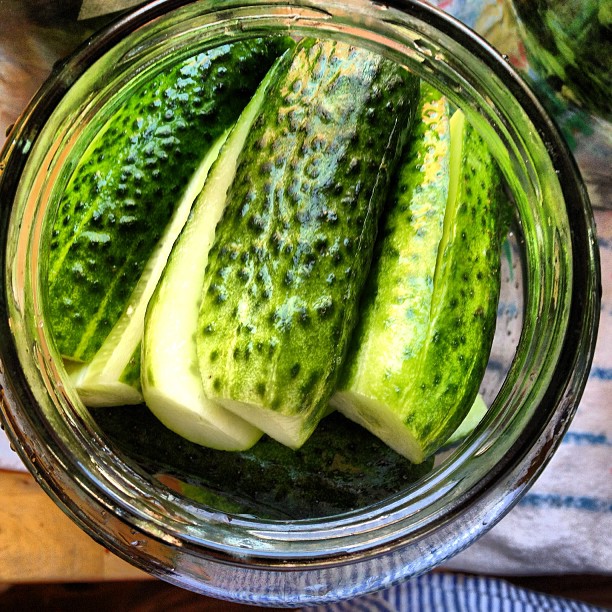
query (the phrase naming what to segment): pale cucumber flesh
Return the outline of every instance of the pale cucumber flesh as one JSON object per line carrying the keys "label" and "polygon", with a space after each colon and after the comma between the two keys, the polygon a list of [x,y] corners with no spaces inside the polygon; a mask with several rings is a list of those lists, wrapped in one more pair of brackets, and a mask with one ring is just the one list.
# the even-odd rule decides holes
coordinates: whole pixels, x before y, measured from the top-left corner
{"label": "pale cucumber flesh", "polygon": [[235,175],[237,159],[255,117],[265,99],[269,86],[277,73],[274,67],[266,77],[230,133],[195,203],[189,219],[174,247],[163,275],[147,311],[141,360],[141,380],[144,399],[151,412],[170,429],[189,440],[218,450],[244,450],[253,445],[262,434],[260,430],[225,409],[219,404],[206,396],[199,371],[194,331],[196,329],[204,274],[208,259],[208,253],[215,236],[215,229],[224,211],[227,190]]}

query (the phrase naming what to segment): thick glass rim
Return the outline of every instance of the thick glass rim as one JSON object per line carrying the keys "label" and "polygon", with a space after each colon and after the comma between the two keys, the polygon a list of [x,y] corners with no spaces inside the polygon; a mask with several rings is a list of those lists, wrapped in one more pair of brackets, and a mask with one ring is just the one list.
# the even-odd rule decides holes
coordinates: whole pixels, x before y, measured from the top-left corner
{"label": "thick glass rim", "polygon": [[[83,529],[109,549],[153,574],[228,599],[222,586],[198,584],[196,578],[204,563],[217,564],[225,570],[223,581],[235,570],[299,570],[305,575],[332,567],[347,568],[358,562],[377,563],[386,583],[425,571],[464,548],[508,512],[545,466],[571,419],[588,376],[597,331],[600,289],[598,253],[588,195],[563,138],[533,93],[504,59],[480,37],[445,13],[416,0],[389,2],[386,8],[364,0],[348,2],[301,1],[292,3],[324,29],[316,13],[333,15],[327,32],[342,36],[369,31],[368,44],[385,46],[381,39],[410,22],[426,38],[433,35],[472,57],[481,71],[487,70],[525,115],[524,122],[535,130],[527,142],[540,141],[550,156],[550,165],[558,179],[571,229],[567,233],[569,253],[558,256],[571,265],[566,316],[545,379],[531,401],[532,409],[524,414],[519,436],[507,442],[506,452],[486,472],[482,467],[494,431],[499,431],[514,415],[492,413],[479,430],[446,462],[408,495],[397,495],[371,507],[327,519],[272,521],[220,514],[187,503],[170,492],[151,494],[147,477],[118,459],[87,417],[71,411],[53,423],[36,408],[45,389],[35,387],[23,367],[24,349],[16,344],[20,298],[14,296],[14,253],[7,244],[17,230],[9,212],[36,140],[54,109],[89,67],[134,34],[146,42],[147,29],[169,17],[173,29],[189,11],[228,16],[240,8],[252,15],[269,10],[268,21],[282,18],[285,2],[189,2],[182,0],[158,0],[110,24],[57,68],[12,130],[0,159],[0,201],[3,205],[0,230],[3,246],[0,334],[1,385],[4,390],[1,415],[14,446],[43,488]],[[40,364],[39,375],[54,378],[45,354],[36,346],[27,358]],[[475,482],[466,475],[466,460],[481,456],[480,478]],[[80,453],[66,446],[65,436],[82,444]],[[311,595],[309,601],[329,600],[333,591]],[[406,51],[395,38],[390,54]],[[65,394],[54,402],[70,402],[70,391],[60,391]],[[244,30],[252,35],[262,25],[258,23]],[[295,31],[308,31],[307,18]],[[373,581],[365,590],[381,587]],[[37,280],[25,278],[25,287]],[[115,472],[119,461],[123,473]]]}

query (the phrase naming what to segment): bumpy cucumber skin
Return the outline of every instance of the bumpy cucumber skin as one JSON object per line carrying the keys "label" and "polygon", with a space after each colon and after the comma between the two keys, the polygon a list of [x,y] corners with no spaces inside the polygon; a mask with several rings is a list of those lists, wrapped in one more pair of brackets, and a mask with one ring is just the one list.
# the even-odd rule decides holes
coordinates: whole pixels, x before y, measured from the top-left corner
{"label": "bumpy cucumber skin", "polygon": [[142,388],[144,400],[153,414],[170,429],[190,440],[208,447],[226,450],[242,450],[251,446],[261,437],[261,431],[222,407],[205,395],[199,370],[195,331],[197,327],[202,285],[210,248],[213,242],[217,225],[223,213],[228,189],[234,178],[238,159],[253,122],[266,101],[270,86],[278,76],[285,73],[290,56],[285,52],[270,70],[228,134],[200,192],[190,211],[189,217],[173,246],[158,284],[147,308],[142,345]]}
{"label": "bumpy cucumber skin", "polygon": [[482,139],[466,120],[464,127],[462,158],[456,216],[439,262],[436,276],[440,278],[440,288],[436,287],[426,353],[423,357],[418,378],[421,382],[415,392],[415,404],[422,400],[432,407],[429,411],[421,410],[405,417],[405,423],[416,428],[427,440],[422,453],[427,456],[436,450],[459,425],[467,414],[475,399],[486,368],[494,335],[501,280],[500,269],[502,230],[501,208],[503,201],[501,172]]}
{"label": "bumpy cucumber skin", "polygon": [[125,102],[76,167],[63,194],[51,232],[49,275],[49,318],[60,353],[65,357],[77,361],[90,361],[119,317],[150,255],[172,215],[184,186],[211,144],[235,121],[273,61],[290,44],[284,39],[251,39],[216,48],[189,59],[176,68],[161,74]]}
{"label": "bumpy cucumber skin", "polygon": [[246,451],[232,452],[215,450],[192,443],[165,428],[144,406],[137,406],[90,409],[95,421],[107,437],[112,440],[116,450],[182,494],[223,512],[248,514],[267,519],[295,520],[334,515],[364,507],[382,501],[410,486],[431,471],[433,460],[414,466],[367,431],[336,413],[324,418],[308,441],[299,450],[294,451],[267,437],[262,438],[254,447]]}
{"label": "bumpy cucumber skin", "polygon": [[379,217],[388,183],[407,133],[418,98],[418,80],[398,66],[373,54],[330,41],[305,41],[298,46],[286,78],[270,93],[270,100],[247,140],[209,258],[198,328],[198,356],[205,389],[209,397],[241,403],[260,406],[273,413],[298,419],[296,439],[284,443],[297,448],[308,437],[321,417],[334,386],[356,316],[356,306],[369,266]]}
{"label": "bumpy cucumber skin", "polygon": [[[339,388],[353,394],[363,395],[389,405],[396,404],[398,391],[411,375],[411,368],[426,339],[434,287],[434,278],[439,244],[442,237],[448,190],[450,147],[450,114],[447,99],[427,84],[422,82],[419,106],[409,146],[403,156],[393,190],[393,199],[382,225],[373,266],[366,285],[359,324],[353,337],[351,352],[343,371]],[[335,397],[334,405],[340,405],[340,397]]]}
{"label": "bumpy cucumber skin", "polygon": [[504,201],[500,170],[481,137],[466,120],[464,126],[461,169],[458,188],[456,215],[440,257],[436,277],[440,279],[440,287],[436,286],[426,353],[421,362],[418,378],[421,382],[413,391],[415,404],[426,401],[431,410],[419,410],[405,417],[405,425],[415,427],[426,439],[422,453],[427,456],[434,452],[459,425],[467,414],[475,399],[486,368],[494,335],[501,280],[500,269],[502,230],[501,206]]}
{"label": "bumpy cucumber skin", "polygon": [[[500,287],[501,219],[500,207],[502,200],[500,173],[485,144],[466,121],[462,133],[451,130],[453,138],[462,138],[460,168],[457,195],[446,209],[444,229],[436,266],[430,316],[422,345],[413,347],[417,355],[408,347],[405,355],[409,366],[403,377],[387,387],[387,380],[372,380],[365,390],[357,385],[358,393],[342,397],[337,404],[340,410],[378,435],[414,462],[422,461],[436,451],[463,420],[475,399],[485,370],[495,329],[496,313]],[[359,401],[359,390],[364,395],[364,401]]]}

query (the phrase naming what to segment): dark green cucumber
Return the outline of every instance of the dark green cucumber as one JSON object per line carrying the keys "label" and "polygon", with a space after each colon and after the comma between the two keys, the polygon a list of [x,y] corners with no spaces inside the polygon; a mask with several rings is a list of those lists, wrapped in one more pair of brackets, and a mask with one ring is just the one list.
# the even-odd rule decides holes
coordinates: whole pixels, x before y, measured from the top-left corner
{"label": "dark green cucumber", "polygon": [[418,97],[418,79],[399,66],[372,53],[337,42],[305,40],[298,45],[285,78],[275,85],[245,144],[210,254],[204,284],[197,333],[198,356],[205,394],[291,448],[297,448],[308,438],[328,405],[354,324],[358,299],[369,268],[379,216],[385,200],[388,184],[410,125]]}
{"label": "dark green cucumber", "polygon": [[142,405],[125,410],[121,408],[91,409],[98,425],[111,442],[114,451],[185,496],[205,504],[217,511],[252,515],[266,519],[293,520],[335,515],[377,503],[410,487],[432,469],[433,460],[414,466],[364,429],[352,423],[337,413],[324,418],[308,441],[299,450],[294,451],[267,437],[262,438],[251,450],[236,452],[218,451],[192,443],[168,430]]}
{"label": "dark green cucumber", "polygon": [[[439,232],[434,242],[421,243],[422,216],[411,214],[412,209],[423,206],[422,190],[411,189],[405,213],[402,194],[391,214],[365,305],[363,321],[355,342],[355,351],[347,361],[346,375],[332,403],[344,414],[367,428],[401,454],[418,463],[436,451],[463,420],[475,400],[486,366],[494,333],[500,283],[501,221],[500,207],[502,199],[500,173],[484,142],[458,111],[451,120],[449,172],[443,169],[439,178],[428,163],[420,164],[419,152],[428,146],[425,132],[406,163],[414,165],[422,179],[421,188],[433,181],[434,193],[427,198],[437,198],[448,192],[442,234],[437,219],[427,231]],[[425,276],[430,282],[423,282],[422,260],[429,259]],[[425,310],[414,309],[420,295],[425,302]],[[431,213],[437,218],[438,204]],[[437,256],[427,252],[435,247]]]}
{"label": "dark green cucumber", "polygon": [[214,142],[237,118],[266,72],[287,42],[283,39],[259,40],[252,39],[218,47],[202,53],[159,75],[125,101],[90,145],[69,179],[52,228],[49,258],[49,319],[60,353],[68,359],[86,362],[91,360],[120,316],[153,251],[172,216],[181,194],[201,160]]}
{"label": "dark green cucumber", "polygon": [[179,200],[172,217],[149,258],[142,273],[124,306],[123,312],[91,360],[85,363],[66,360],[66,366],[79,397],[88,406],[109,406],[141,403],[143,399],[140,376],[140,354],[147,306],[163,272],[174,243],[181,232],[190,213],[193,202],[201,190],[209,170],[225,139],[225,133],[212,145],[192,177]]}

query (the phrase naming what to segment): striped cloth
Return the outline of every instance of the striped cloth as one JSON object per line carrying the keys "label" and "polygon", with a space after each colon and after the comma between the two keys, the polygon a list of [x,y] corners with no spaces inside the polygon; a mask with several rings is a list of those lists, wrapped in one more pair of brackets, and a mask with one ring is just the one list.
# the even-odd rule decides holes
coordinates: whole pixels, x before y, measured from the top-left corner
{"label": "striped cloth", "polygon": [[304,608],[304,612],[546,612],[596,612],[604,609],[571,600],[546,595],[514,586],[504,580],[450,573],[440,573],[436,572],[424,575],[383,591],[351,600],[320,607]]}
{"label": "striped cloth", "polygon": [[575,417],[559,448],[542,474],[515,508],[490,531],[469,548],[450,561],[445,567],[456,571],[481,572],[511,575],[566,573],[612,573],[612,210],[596,211],[596,219],[601,260],[603,293],[598,340],[589,379]]}

